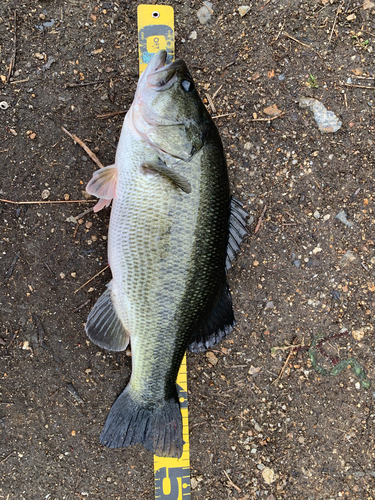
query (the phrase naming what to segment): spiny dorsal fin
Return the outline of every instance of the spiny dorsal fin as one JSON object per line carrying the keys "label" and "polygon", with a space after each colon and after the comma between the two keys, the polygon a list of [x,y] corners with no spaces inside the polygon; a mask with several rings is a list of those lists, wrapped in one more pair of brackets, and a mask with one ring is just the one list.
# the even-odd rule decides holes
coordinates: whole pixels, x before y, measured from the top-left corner
{"label": "spiny dorsal fin", "polygon": [[170,180],[176,187],[180,188],[183,192],[187,193],[191,193],[191,188],[190,184],[187,179],[170,168],[161,160],[157,162],[146,162],[142,164],[143,168],[152,170],[164,176]]}
{"label": "spiny dorsal fin", "polygon": [[231,268],[231,263],[234,259],[236,255],[239,250],[241,242],[243,241],[244,237],[247,233],[246,228],[246,220],[249,215],[243,208],[241,202],[232,195],[230,203],[229,234],[228,244],[227,248],[226,271]]}
{"label": "spiny dorsal fin", "polygon": [[228,285],[226,283],[222,294],[208,320],[204,326],[196,333],[191,337],[188,349],[193,352],[202,352],[218,343],[230,333],[235,325],[234,315],[232,307],[232,301]]}
{"label": "spiny dorsal fin", "polygon": [[114,164],[103,168],[94,172],[93,176],[86,186],[86,191],[90,194],[99,198],[100,198],[99,202],[94,206],[94,212],[97,212],[106,206],[110,206],[109,205],[112,199],[116,197],[117,173],[117,168]]}
{"label": "spiny dorsal fin", "polygon": [[107,289],[98,299],[88,316],[85,328],[87,334],[91,341],[102,348],[113,351],[121,351],[125,349],[129,342],[129,336],[125,329],[114,308],[111,297],[111,290]]}

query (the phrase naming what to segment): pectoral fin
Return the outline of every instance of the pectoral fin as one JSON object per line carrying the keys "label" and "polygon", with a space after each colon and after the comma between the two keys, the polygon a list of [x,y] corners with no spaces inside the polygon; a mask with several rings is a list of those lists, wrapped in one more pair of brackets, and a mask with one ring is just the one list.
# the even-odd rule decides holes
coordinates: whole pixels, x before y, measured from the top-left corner
{"label": "pectoral fin", "polygon": [[90,194],[100,198],[100,199],[94,208],[94,212],[98,212],[100,210],[105,206],[109,206],[112,199],[116,197],[117,173],[117,168],[115,165],[111,165],[94,172],[92,179],[89,182],[86,187],[86,191]]}
{"label": "pectoral fin", "polygon": [[143,163],[142,168],[149,169],[153,171],[162,175],[168,179],[177,187],[186,193],[191,193],[191,188],[190,184],[187,179],[170,168],[163,162],[160,160],[157,162],[147,162]]}

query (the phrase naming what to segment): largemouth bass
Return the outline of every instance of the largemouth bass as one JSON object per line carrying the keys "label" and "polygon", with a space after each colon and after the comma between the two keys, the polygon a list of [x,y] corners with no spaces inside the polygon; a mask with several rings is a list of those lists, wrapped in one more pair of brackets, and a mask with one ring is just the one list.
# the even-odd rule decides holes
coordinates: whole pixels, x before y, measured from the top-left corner
{"label": "largemouth bass", "polygon": [[214,345],[230,332],[234,324],[231,298],[226,279],[226,272],[246,232],[245,221],[247,214],[237,200],[230,198],[227,168],[221,140],[218,131],[200,98],[185,63],[181,59],[165,66],[167,52],[161,50],[153,58],[139,80],[134,100],[125,118],[116,154],[115,164],[95,172],[86,190],[100,199],[95,208],[96,212],[113,201],[108,236],[108,258],[113,278],[89,314],[86,326],[87,335],[97,346],[114,351],[125,350],[130,338],[132,353],[132,372],[130,382],[111,408],[101,435],[101,443],[111,448],[126,447],[140,442],[158,456],[180,457],[182,452],[182,422],[176,386],[176,378],[186,348],[198,352]]}

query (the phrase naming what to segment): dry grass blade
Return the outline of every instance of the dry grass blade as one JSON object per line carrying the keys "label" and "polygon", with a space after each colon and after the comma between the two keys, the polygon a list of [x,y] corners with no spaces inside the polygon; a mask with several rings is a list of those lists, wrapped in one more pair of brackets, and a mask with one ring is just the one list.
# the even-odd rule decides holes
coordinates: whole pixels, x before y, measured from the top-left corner
{"label": "dry grass blade", "polygon": [[37,204],[50,204],[71,203],[87,203],[97,201],[95,200],[59,200],[51,201],[47,200],[39,201],[16,201],[4,199],[0,199],[0,202],[9,203],[18,205]]}
{"label": "dry grass blade", "polygon": [[101,274],[110,267],[108,265],[104,268],[94,276],[87,281],[77,289],[74,291],[74,295],[75,294],[81,289],[97,277]]}

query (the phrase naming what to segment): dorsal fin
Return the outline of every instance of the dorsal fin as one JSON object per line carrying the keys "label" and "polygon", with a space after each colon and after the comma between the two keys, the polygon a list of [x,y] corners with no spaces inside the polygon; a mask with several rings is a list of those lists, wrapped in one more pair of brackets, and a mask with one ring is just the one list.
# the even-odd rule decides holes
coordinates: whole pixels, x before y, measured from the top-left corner
{"label": "dorsal fin", "polygon": [[242,203],[232,195],[230,203],[229,234],[227,250],[226,267],[226,271],[231,268],[231,263],[234,259],[239,250],[241,242],[243,241],[245,235],[247,235],[246,226],[246,220],[249,215],[243,208]]}

